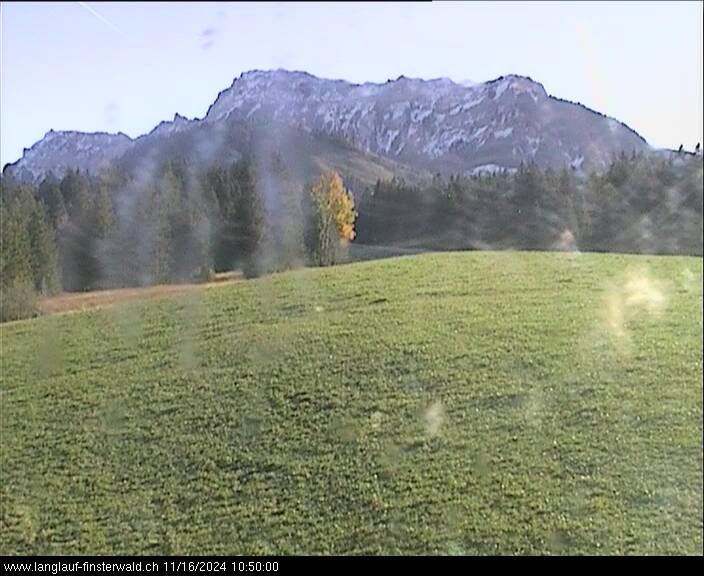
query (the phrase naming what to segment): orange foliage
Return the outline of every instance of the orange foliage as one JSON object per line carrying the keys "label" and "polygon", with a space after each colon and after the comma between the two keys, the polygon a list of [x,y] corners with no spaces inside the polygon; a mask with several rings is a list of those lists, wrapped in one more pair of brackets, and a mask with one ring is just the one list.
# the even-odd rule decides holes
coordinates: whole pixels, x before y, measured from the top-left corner
{"label": "orange foliage", "polygon": [[334,221],[339,237],[343,241],[351,241],[355,238],[354,222],[357,215],[352,196],[345,188],[341,176],[335,172],[325,172],[311,190],[311,194],[318,208],[322,213],[327,215]]}

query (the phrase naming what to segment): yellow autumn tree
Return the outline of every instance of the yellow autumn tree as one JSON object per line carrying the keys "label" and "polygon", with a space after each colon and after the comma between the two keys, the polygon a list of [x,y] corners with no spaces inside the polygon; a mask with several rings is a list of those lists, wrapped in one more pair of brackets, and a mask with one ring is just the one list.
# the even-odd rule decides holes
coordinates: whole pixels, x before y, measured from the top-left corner
{"label": "yellow autumn tree", "polygon": [[357,215],[352,195],[345,187],[340,175],[332,171],[324,173],[309,191],[312,204],[312,225],[310,226],[309,245],[316,264],[324,266],[333,264],[340,259],[342,250],[355,236],[354,224]]}

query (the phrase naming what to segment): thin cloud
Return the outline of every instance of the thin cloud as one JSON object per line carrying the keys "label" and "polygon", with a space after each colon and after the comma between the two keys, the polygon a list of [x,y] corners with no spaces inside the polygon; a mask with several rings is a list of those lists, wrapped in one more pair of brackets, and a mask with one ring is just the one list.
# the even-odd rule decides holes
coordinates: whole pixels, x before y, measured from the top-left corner
{"label": "thin cloud", "polygon": [[216,27],[211,26],[204,29],[201,33],[201,38],[203,42],[202,47],[205,50],[209,49],[214,44],[216,35],[218,31]]}

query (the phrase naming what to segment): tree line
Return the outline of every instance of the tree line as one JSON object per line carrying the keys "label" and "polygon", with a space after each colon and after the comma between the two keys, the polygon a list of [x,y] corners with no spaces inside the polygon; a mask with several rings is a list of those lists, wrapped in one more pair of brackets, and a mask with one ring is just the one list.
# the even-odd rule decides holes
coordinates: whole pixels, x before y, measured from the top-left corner
{"label": "tree line", "polygon": [[582,251],[702,255],[702,163],[700,157],[668,157],[640,154],[628,156],[620,154],[605,172],[580,176],[571,170],[543,170],[533,164],[522,165],[517,171],[473,176],[452,176],[448,179],[436,177],[426,186],[415,186],[401,180],[380,181],[358,199],[357,241],[364,244],[399,245],[437,249],[508,249],[553,250],[578,249]]}
{"label": "tree line", "polygon": [[[2,321],[36,315],[36,297],[64,291],[76,291],[210,280],[218,272],[240,269],[248,277],[301,265],[331,265],[340,259],[345,243],[353,238],[355,213],[353,198],[336,173],[326,173],[305,189],[292,183],[284,166],[267,166],[260,175],[253,161],[242,159],[196,171],[183,160],[169,160],[151,171],[126,173],[111,166],[94,175],[76,170],[67,170],[60,179],[49,173],[36,185],[16,181],[9,172],[2,175],[0,199],[2,214]],[[269,210],[262,192],[264,171],[277,205],[276,210]]]}
{"label": "tree line", "polygon": [[59,292],[210,280],[216,272],[240,269],[249,277],[303,265],[330,265],[340,261],[350,240],[365,244],[444,249],[504,249],[605,251],[702,255],[702,165],[700,157],[637,155],[616,157],[606,172],[580,176],[570,170],[543,170],[533,164],[523,165],[516,171],[488,175],[439,177],[419,186],[397,179],[380,181],[353,197],[338,174],[329,171],[307,186],[292,176],[282,157],[275,153],[264,163],[245,158],[196,168],[178,156],[141,168],[107,167],[95,174],[70,169],[60,176],[49,173],[36,184],[16,181],[8,171],[2,175],[0,195],[2,257],[1,261],[2,321],[35,315],[37,296]]}

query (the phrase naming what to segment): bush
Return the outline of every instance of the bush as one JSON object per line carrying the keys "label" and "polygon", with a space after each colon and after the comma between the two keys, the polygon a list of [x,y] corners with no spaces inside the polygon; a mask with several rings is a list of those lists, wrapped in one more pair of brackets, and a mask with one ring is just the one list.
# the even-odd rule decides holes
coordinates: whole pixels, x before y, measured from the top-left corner
{"label": "bush", "polygon": [[250,279],[256,278],[262,276],[266,270],[266,266],[263,265],[253,256],[246,259],[242,264],[241,269],[242,273],[245,278]]}
{"label": "bush", "polygon": [[37,297],[31,281],[22,279],[14,279],[7,285],[0,289],[0,321],[4,322],[34,317],[38,315],[39,311],[37,305]]}

